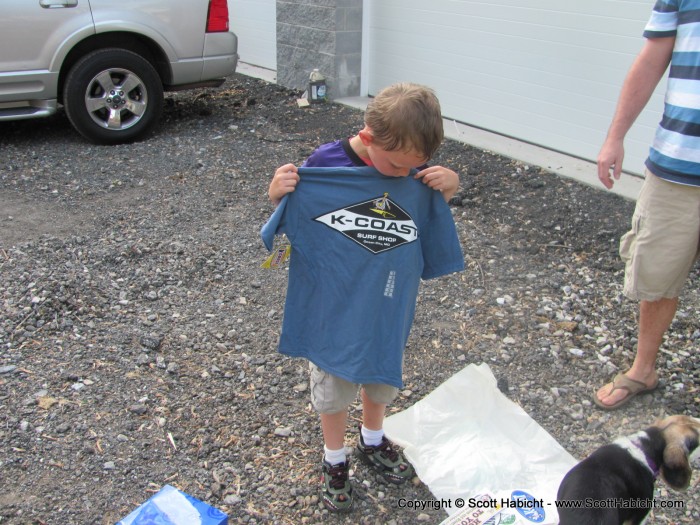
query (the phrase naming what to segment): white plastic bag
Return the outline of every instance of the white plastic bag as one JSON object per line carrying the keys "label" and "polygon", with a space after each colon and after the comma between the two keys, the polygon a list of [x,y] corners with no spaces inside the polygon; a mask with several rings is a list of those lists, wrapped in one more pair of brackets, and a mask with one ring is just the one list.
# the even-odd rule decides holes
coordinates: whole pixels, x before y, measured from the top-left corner
{"label": "white plastic bag", "polygon": [[[543,502],[547,517],[539,523],[556,523],[558,519],[554,502],[560,481],[576,461],[557,441],[534,421],[524,410],[504,396],[497,388],[496,380],[487,364],[467,366],[411,407],[386,419],[384,428],[389,438],[404,449],[404,454],[413,465],[419,478],[428,486],[437,500],[451,500],[453,504],[443,506],[449,515],[468,510],[468,499],[485,494],[509,494],[515,490],[524,490]],[[459,498],[466,503],[461,509],[453,503]]]}

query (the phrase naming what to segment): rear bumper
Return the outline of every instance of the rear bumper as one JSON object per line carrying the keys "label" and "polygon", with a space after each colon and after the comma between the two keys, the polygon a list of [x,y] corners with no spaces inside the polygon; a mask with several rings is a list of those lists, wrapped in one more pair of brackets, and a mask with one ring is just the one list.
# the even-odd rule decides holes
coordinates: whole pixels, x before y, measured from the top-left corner
{"label": "rear bumper", "polygon": [[170,91],[211,85],[210,82],[215,82],[235,73],[238,62],[237,43],[237,36],[231,32],[226,33],[209,33],[205,35],[204,48],[202,57],[198,57],[171,63],[172,73],[172,80],[165,88]]}
{"label": "rear bumper", "polygon": [[238,45],[237,36],[231,32],[224,33],[209,33],[205,35],[204,49],[203,54],[203,62],[202,79],[207,79],[231,76],[235,72],[238,62],[237,43]]}
{"label": "rear bumper", "polygon": [[195,82],[186,84],[170,85],[164,85],[164,91],[179,91],[191,89],[213,87],[219,87],[225,82],[226,78],[220,78],[216,79],[212,79],[207,81]]}

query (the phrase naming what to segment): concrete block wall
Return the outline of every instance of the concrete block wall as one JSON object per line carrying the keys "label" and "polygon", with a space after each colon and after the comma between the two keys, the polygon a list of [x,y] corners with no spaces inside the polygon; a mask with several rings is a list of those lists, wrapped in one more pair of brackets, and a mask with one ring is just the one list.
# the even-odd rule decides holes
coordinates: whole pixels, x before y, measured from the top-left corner
{"label": "concrete block wall", "polygon": [[362,27],[362,0],[276,0],[277,32],[277,83],[289,88],[303,90],[307,88],[310,72],[317,67],[326,79],[329,99],[360,95],[360,87]]}

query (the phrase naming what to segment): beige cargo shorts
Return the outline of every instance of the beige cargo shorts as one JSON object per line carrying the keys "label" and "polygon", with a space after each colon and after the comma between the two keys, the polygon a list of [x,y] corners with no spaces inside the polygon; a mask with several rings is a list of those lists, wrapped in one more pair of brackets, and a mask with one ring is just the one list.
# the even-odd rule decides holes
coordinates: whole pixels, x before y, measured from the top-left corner
{"label": "beige cargo shorts", "polygon": [[624,294],[631,299],[651,301],[678,297],[686,280],[698,257],[700,241],[700,187],[683,185],[669,182],[656,176],[647,170],[645,181],[637,201],[630,230],[621,238],[619,253],[625,265]]}
{"label": "beige cargo shorts", "polygon": [[358,390],[362,386],[370,399],[379,404],[388,404],[394,400],[398,393],[398,389],[394,386],[382,384],[370,384],[360,385],[345,380],[322,370],[313,363],[309,362],[310,370],[310,386],[312,406],[320,413],[333,414],[346,409],[357,398]]}

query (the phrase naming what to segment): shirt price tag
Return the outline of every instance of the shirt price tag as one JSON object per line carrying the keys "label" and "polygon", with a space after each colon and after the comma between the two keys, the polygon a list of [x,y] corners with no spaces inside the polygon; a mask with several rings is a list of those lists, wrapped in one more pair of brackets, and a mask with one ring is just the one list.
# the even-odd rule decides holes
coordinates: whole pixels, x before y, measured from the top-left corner
{"label": "shirt price tag", "polygon": [[285,236],[285,240],[273,247],[271,255],[263,262],[261,266],[268,269],[274,269],[282,267],[289,258],[291,253],[291,246]]}

